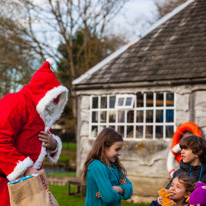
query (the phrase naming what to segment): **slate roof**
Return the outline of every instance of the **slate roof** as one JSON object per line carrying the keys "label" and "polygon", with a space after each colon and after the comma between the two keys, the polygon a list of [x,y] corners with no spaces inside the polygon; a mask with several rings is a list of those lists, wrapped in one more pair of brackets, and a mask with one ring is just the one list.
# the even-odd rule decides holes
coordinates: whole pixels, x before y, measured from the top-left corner
{"label": "slate roof", "polygon": [[198,0],[190,2],[186,7],[150,32],[123,52],[113,59],[108,62],[86,77],[77,82],[77,87],[81,85],[90,86],[90,87],[101,84],[119,84],[140,82],[140,84],[146,82],[170,82],[170,84],[195,83],[202,82],[206,83],[206,0]]}

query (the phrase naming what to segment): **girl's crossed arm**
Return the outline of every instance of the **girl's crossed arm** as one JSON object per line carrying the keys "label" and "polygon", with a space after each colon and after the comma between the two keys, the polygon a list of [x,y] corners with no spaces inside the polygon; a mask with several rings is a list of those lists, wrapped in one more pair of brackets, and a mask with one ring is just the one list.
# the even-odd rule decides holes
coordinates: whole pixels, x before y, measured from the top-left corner
{"label": "girl's crossed arm", "polygon": [[129,199],[131,196],[133,192],[133,189],[132,184],[128,178],[122,173],[123,178],[120,179],[120,183],[122,183],[118,186],[121,187],[123,190],[122,199]]}
{"label": "girl's crossed arm", "polygon": [[108,168],[104,164],[99,161],[96,161],[91,170],[93,177],[94,178],[98,188],[98,192],[96,193],[96,197],[100,198],[100,196],[104,203],[116,203],[120,201],[121,200],[121,196],[118,192],[114,190],[109,177]]}

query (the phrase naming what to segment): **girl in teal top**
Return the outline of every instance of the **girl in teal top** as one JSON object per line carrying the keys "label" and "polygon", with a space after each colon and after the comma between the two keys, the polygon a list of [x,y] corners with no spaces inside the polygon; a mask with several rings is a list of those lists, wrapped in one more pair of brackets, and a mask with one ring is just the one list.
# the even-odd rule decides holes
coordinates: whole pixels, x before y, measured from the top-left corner
{"label": "girl in teal top", "polygon": [[121,135],[117,132],[111,128],[104,128],[98,136],[90,152],[84,165],[83,174],[83,178],[86,183],[87,190],[86,191],[86,195],[85,206],[121,206],[121,199],[129,199],[133,192],[132,184],[126,176],[126,171],[122,164],[120,163],[119,158],[120,154],[123,144],[123,139]]}

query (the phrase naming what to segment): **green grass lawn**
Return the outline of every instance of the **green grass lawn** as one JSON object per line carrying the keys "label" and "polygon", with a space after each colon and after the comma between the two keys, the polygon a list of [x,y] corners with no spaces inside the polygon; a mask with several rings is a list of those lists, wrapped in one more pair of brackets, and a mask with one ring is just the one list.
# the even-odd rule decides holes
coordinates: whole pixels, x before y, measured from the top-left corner
{"label": "green grass lawn", "polygon": [[68,142],[70,143],[63,142],[62,145],[62,150],[65,150],[76,151],[76,149],[77,143],[75,142]]}
{"label": "green grass lawn", "polygon": [[[59,206],[84,206],[84,204],[85,198],[82,198],[74,195],[68,196],[67,191],[67,185],[61,186],[54,185],[50,185],[49,187],[51,191],[57,200],[59,204]],[[128,201],[122,200],[122,206],[147,206],[150,204],[139,203],[133,204],[126,202]],[[71,192],[75,192],[75,187],[70,188],[74,191]]]}
{"label": "green grass lawn", "polygon": [[76,177],[76,172],[66,172],[68,173],[63,172],[61,173],[47,173],[47,176],[55,176],[62,177],[60,176],[64,177],[67,176],[72,177]]}

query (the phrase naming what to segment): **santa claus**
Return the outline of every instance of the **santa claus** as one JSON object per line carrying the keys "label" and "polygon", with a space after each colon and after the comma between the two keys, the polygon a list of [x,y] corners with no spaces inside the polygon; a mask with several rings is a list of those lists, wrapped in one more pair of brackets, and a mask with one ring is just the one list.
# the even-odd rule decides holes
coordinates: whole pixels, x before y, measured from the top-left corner
{"label": "santa claus", "polygon": [[50,128],[55,121],[59,119],[67,101],[68,91],[64,86],[61,86],[50,67],[52,63],[52,60],[47,60],[36,72],[33,76],[29,84],[23,87],[19,92],[8,94],[0,100],[0,198],[2,206],[9,206],[9,195],[7,185],[8,181],[11,181],[23,176],[36,172],[42,168],[43,162],[46,156],[50,162],[55,163],[58,161],[61,152],[62,146],[60,138],[50,132]]}

